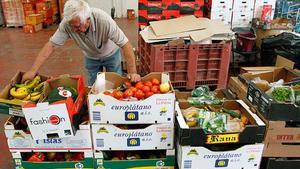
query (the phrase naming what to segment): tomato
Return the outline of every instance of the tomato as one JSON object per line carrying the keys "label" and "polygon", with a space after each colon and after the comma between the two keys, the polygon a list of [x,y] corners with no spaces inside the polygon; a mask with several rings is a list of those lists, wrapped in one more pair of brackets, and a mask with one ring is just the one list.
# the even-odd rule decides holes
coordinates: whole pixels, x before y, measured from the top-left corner
{"label": "tomato", "polygon": [[107,95],[111,95],[112,93],[109,91],[104,91],[103,94]]}
{"label": "tomato", "polygon": [[158,79],[154,78],[151,80],[151,81],[153,85],[160,85],[160,81]]}
{"label": "tomato", "polygon": [[157,85],[153,86],[152,85],[151,91],[154,93],[158,93],[160,91],[159,86],[155,86]]}
{"label": "tomato", "polygon": [[123,84],[126,85],[128,88],[132,86],[131,82],[127,81]]}
{"label": "tomato", "polygon": [[114,98],[119,99],[123,98],[123,92],[122,92],[119,90],[114,90],[112,94]]}
{"label": "tomato", "polygon": [[139,100],[143,99],[145,95],[143,91],[141,90],[137,90],[135,94],[135,97]]}
{"label": "tomato", "polygon": [[145,95],[146,99],[147,98],[153,95],[154,93],[150,91],[151,92],[147,92]]}
{"label": "tomato", "polygon": [[148,81],[145,81],[144,84],[145,86],[149,86],[151,88],[153,86],[152,82]]}
{"label": "tomato", "polygon": [[135,95],[135,94],[138,89],[134,87],[130,87],[129,89],[133,92],[133,95]]}
{"label": "tomato", "polygon": [[151,88],[148,86],[143,86],[142,90],[145,94],[146,93],[151,91]]}
{"label": "tomato", "polygon": [[142,81],[140,81],[136,83],[135,86],[137,89],[142,89],[143,85],[144,86]]}
{"label": "tomato", "polygon": [[134,96],[133,95],[133,91],[131,89],[127,89],[124,93],[123,97],[126,98]]}

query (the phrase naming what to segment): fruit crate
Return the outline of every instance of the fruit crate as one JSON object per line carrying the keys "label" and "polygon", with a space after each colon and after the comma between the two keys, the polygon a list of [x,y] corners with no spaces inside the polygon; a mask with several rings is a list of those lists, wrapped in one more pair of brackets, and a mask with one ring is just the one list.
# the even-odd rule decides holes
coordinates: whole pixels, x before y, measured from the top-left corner
{"label": "fruit crate", "polygon": [[168,46],[165,44],[150,44],[145,42],[141,36],[139,36],[139,53],[141,65],[140,72],[142,74],[147,74],[151,72],[168,72],[170,76],[170,79],[174,88],[181,89],[193,89],[198,86],[203,85],[208,85],[214,87],[222,88],[226,88],[228,73],[230,59],[231,53],[231,42],[221,42],[209,44],[200,44],[184,45]]}

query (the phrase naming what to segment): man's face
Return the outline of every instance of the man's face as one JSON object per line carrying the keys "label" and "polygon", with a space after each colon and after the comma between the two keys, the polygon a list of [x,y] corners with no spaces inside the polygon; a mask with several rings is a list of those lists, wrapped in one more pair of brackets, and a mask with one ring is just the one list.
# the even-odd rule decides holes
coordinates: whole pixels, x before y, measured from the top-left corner
{"label": "man's face", "polygon": [[90,18],[87,19],[83,22],[81,22],[79,17],[77,16],[75,17],[71,20],[70,21],[69,23],[72,28],[73,31],[77,33],[85,33],[89,27],[90,23]]}

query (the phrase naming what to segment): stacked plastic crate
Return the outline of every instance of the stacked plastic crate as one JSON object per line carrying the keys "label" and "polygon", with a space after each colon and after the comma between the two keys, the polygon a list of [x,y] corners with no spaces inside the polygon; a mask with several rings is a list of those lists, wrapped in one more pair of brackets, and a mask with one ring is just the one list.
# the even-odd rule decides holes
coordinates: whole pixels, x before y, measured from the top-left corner
{"label": "stacked plastic crate", "polygon": [[[129,168],[142,167],[160,168],[169,167],[174,168],[175,151],[173,146],[174,118],[174,109],[175,95],[173,89],[171,92],[163,94],[155,94],[144,100],[134,100],[130,101],[122,100],[118,100],[109,95],[105,95],[103,91],[116,88],[128,80],[115,73],[103,73],[98,75],[97,81],[102,81],[112,85],[105,85],[106,87],[100,90],[95,84],[88,96],[88,103],[92,127],[92,137],[93,141],[95,162],[94,168]],[[158,79],[163,82],[170,83],[167,74],[156,73],[152,73],[142,78],[143,82],[148,81],[154,78]]]}
{"label": "stacked plastic crate", "polygon": [[6,26],[9,27],[16,27],[23,26],[24,22],[24,19],[23,8],[21,0],[2,0],[2,5],[5,21]]}
{"label": "stacked plastic crate", "polygon": [[143,25],[147,25],[152,21],[161,20],[180,17],[181,16],[190,15],[194,15],[197,17],[201,17],[203,16],[204,6],[204,0],[139,0],[139,13],[138,11],[139,19],[139,26]]}

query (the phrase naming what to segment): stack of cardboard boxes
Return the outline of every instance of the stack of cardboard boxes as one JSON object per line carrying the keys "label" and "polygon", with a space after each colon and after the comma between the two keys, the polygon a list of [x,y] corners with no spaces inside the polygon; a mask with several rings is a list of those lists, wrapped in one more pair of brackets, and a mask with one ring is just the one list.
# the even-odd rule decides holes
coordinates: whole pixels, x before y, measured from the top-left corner
{"label": "stack of cardboard boxes", "polygon": [[[15,168],[23,168],[30,169],[43,168],[47,169],[60,168],[93,168],[93,160],[92,143],[90,133],[90,125],[88,121],[88,114],[87,107],[82,108],[86,99],[86,93],[83,84],[83,80],[81,76],[63,76],[49,80],[47,76],[41,76],[43,81],[47,80],[44,85],[43,93],[36,105],[31,102],[15,102],[9,99],[9,91],[12,86],[8,85],[1,93],[1,113],[6,112],[15,115],[8,119],[4,125],[4,129],[9,149],[12,155]],[[49,92],[60,86],[68,86],[77,89],[78,93],[78,97],[74,101],[70,98],[55,104],[48,104],[47,99]],[[19,72],[12,80],[15,83],[20,83],[23,72]],[[69,93],[62,90],[61,93]]]}
{"label": "stack of cardboard boxes", "polygon": [[[102,79],[101,81],[107,81],[107,85],[95,95],[95,85],[88,96],[89,111],[92,125],[92,137],[95,153],[95,168],[121,168],[144,167],[154,167],[173,168],[174,164],[174,157],[175,153],[173,145],[174,119],[174,108],[175,96],[174,91],[164,94],[156,94],[144,100],[134,101],[121,101],[107,95],[103,94],[104,90],[115,88],[124,83],[126,79],[114,73],[105,73],[98,75],[97,80]],[[168,78],[165,74],[157,73],[152,73],[142,78],[142,82],[154,78],[169,82]]]}

